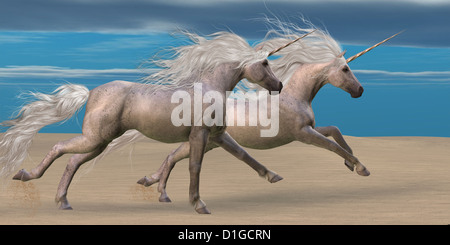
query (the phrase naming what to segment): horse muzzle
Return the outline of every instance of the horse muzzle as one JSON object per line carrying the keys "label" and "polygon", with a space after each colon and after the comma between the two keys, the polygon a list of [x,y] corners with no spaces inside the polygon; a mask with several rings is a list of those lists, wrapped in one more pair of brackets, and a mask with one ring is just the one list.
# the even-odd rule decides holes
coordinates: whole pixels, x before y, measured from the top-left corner
{"label": "horse muzzle", "polygon": [[361,97],[364,91],[363,87],[361,85],[358,89],[358,91],[354,92],[351,93],[351,97],[353,98],[357,98]]}
{"label": "horse muzzle", "polygon": [[283,85],[280,81],[277,86],[277,88],[273,88],[269,90],[269,93],[271,96],[273,91],[277,91],[279,95],[279,92],[280,94],[283,87]]}

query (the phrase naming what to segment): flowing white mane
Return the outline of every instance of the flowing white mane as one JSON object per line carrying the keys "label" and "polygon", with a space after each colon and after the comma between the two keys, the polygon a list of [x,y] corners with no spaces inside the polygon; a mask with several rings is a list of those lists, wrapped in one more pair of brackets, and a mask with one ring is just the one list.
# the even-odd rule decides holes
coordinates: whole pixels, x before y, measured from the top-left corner
{"label": "flowing white mane", "polygon": [[238,63],[236,68],[240,68],[247,64],[266,59],[269,51],[264,50],[256,51],[242,38],[234,33],[226,32],[218,32],[205,37],[185,31],[181,32],[194,44],[190,45],[172,48],[174,54],[169,59],[157,58],[148,61],[162,69],[142,79],[144,83],[160,85],[163,86],[155,86],[155,89],[174,89],[182,87],[192,87],[194,83],[198,81],[205,72],[211,71],[219,65],[226,63]]}
{"label": "flowing white mane", "polygon": [[[291,41],[298,37],[315,30],[317,30],[304,38],[281,50],[275,54],[278,58],[269,61],[270,66],[276,77],[282,81],[283,85],[287,84],[290,78],[298,67],[303,64],[322,63],[328,62],[337,57],[342,51],[341,47],[337,41],[333,39],[327,31],[318,29],[303,19],[303,23],[308,27],[303,28],[291,23],[286,23],[279,20],[266,18],[265,21],[269,27],[265,40],[258,45],[263,45],[261,50],[265,50],[269,52],[274,49]],[[235,92],[245,92],[249,90],[262,90],[262,88],[243,79],[236,87]],[[346,62],[342,56],[342,62]]]}

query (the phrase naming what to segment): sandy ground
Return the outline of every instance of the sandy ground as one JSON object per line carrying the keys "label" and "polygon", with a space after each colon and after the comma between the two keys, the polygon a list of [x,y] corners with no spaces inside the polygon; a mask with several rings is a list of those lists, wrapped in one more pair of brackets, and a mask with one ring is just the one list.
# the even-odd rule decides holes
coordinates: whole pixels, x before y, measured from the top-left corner
{"label": "sandy ground", "polygon": [[[271,150],[248,150],[256,159],[285,178],[274,185],[261,178],[250,168],[221,149],[216,149],[205,156],[201,176],[200,194],[213,214],[199,216],[188,202],[189,177],[187,160],[183,160],[173,171],[167,189],[173,203],[159,203],[156,186],[145,188],[135,183],[138,179],[155,171],[169,151],[178,145],[147,141],[136,144],[131,155],[131,147],[109,155],[88,172],[89,162],[79,170],[69,191],[68,197],[74,211],[59,211],[54,201],[57,186],[69,156],[64,156],[55,162],[41,179],[24,183],[16,181],[3,182],[0,192],[0,224],[450,224],[450,138],[410,137],[376,137],[364,138],[347,136],[346,139],[358,158],[372,172],[370,177],[362,177],[348,170],[339,156],[322,149],[296,142]],[[39,162],[55,142],[75,136],[66,134],[39,134],[35,139],[28,160],[21,166],[29,170]]]}

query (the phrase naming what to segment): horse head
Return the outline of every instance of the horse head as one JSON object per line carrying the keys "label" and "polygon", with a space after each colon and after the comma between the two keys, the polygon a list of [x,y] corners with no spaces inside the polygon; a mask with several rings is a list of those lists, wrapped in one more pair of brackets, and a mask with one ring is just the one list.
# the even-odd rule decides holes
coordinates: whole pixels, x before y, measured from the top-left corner
{"label": "horse head", "polygon": [[362,86],[349,67],[343,58],[346,51],[344,51],[334,59],[326,66],[328,82],[334,86],[340,88],[345,91],[349,93],[353,98],[357,98],[361,96],[364,90]]}
{"label": "horse head", "polygon": [[402,32],[399,32],[368,48],[349,58],[345,60],[343,58],[345,51],[338,55],[328,66],[328,81],[333,85],[340,88],[349,93],[353,98],[357,98],[361,96],[364,90],[357,78],[354,75],[347,64],[385,42],[396,36]]}

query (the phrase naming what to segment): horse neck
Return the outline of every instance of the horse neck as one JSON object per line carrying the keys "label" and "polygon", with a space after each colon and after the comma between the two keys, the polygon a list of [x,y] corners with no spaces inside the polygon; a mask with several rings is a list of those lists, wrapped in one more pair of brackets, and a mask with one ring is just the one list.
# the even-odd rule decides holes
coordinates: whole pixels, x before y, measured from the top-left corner
{"label": "horse neck", "polygon": [[294,97],[298,100],[306,102],[310,104],[318,92],[327,82],[326,76],[324,74],[320,74],[326,64],[304,64],[299,67],[294,73],[291,78],[284,92],[289,94]]}
{"label": "horse neck", "polygon": [[239,65],[236,63],[226,63],[217,66],[213,71],[209,73],[204,76],[205,80],[209,81],[208,86],[211,90],[213,90],[224,93],[227,91],[232,91],[237,84],[242,78],[243,73],[241,69],[235,68]]}

